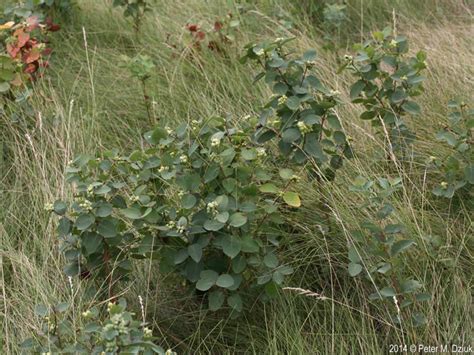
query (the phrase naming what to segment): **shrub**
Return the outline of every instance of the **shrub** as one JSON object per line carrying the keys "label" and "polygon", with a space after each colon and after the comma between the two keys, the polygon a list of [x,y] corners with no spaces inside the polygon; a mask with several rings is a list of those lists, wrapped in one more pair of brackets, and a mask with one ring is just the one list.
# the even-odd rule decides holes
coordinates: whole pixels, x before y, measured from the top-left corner
{"label": "shrub", "polygon": [[452,198],[457,191],[465,191],[467,196],[474,182],[473,148],[472,150],[473,140],[472,130],[474,127],[474,110],[468,108],[467,104],[460,101],[453,100],[448,103],[448,107],[452,110],[449,115],[449,122],[443,129],[438,132],[436,138],[445,143],[452,149],[447,156],[440,158],[434,156],[430,157],[430,163],[443,174],[444,180],[433,189],[433,193],[437,196],[448,198]]}
{"label": "shrub", "polygon": [[33,16],[37,17],[43,21],[49,16],[59,13],[63,14],[71,11],[74,4],[74,0],[29,0],[25,1],[19,2],[11,6],[6,7],[5,11],[5,15],[9,18],[19,21],[25,20]]}
{"label": "shrub", "polygon": [[[151,329],[147,327],[146,323],[142,323],[134,319],[134,314],[127,311],[125,299],[121,299],[118,303],[108,303],[106,320],[100,320],[99,308],[94,307],[82,313],[81,317],[73,322],[67,317],[68,303],[63,303],[50,307],[43,305],[36,305],[36,313],[42,320],[42,330],[33,337],[26,340],[22,343],[22,349],[30,353],[53,354],[59,353],[78,354],[160,354],[165,355],[163,348],[153,343],[157,339],[153,337]],[[167,350],[166,355],[174,354],[171,350]],[[80,322],[81,326],[75,326]]]}
{"label": "shrub", "polygon": [[148,94],[147,85],[147,81],[151,76],[155,67],[153,60],[147,55],[137,55],[132,58],[122,55],[123,66],[128,69],[132,77],[140,82],[142,88],[143,98],[146,109],[149,122],[152,126],[155,123],[154,116],[152,112],[152,106],[150,102],[150,98]]}
{"label": "shrub", "polygon": [[260,115],[255,138],[258,143],[264,143],[276,138],[281,158],[298,165],[304,164],[310,166],[312,175],[319,180],[333,180],[336,172],[342,165],[343,159],[351,157],[352,152],[335,109],[339,103],[337,96],[337,91],[327,89],[312,72],[315,65],[316,54],[315,50],[309,50],[301,57],[292,59],[283,46],[293,39],[289,38],[258,44],[250,44],[246,46],[246,53],[241,59],[244,64],[248,59],[255,62],[261,67],[261,72],[256,76],[255,81],[264,78],[266,83],[271,86],[274,94],[265,105]]}
{"label": "shrub", "polygon": [[230,43],[234,42],[236,34],[240,25],[240,21],[233,18],[232,13],[229,13],[226,17],[216,20],[210,30],[206,30],[197,24],[187,24],[186,27],[191,37],[191,41],[190,46],[195,49],[201,50],[204,46],[213,51],[222,53],[225,51],[225,47]]}
{"label": "shrub", "polygon": [[26,20],[16,24],[12,21],[6,23],[0,26],[0,93],[6,93],[15,92],[28,87],[38,78],[42,76],[43,72],[48,66],[47,57],[51,54],[51,49],[47,47],[46,34],[59,29],[53,22],[40,23],[37,17],[30,17]]}
{"label": "shrub", "polygon": [[151,11],[151,6],[149,0],[113,0],[113,7],[118,7],[119,6],[124,8],[124,13],[123,11],[125,17],[131,17],[133,20],[133,27],[136,34],[138,34],[144,17],[147,12]]}
{"label": "shrub", "polygon": [[404,122],[403,117],[407,115],[419,115],[421,110],[419,105],[412,99],[423,92],[422,84],[425,78],[421,73],[426,67],[426,54],[420,50],[415,57],[405,58],[408,51],[408,42],[406,37],[394,35],[389,27],[380,32],[373,32],[373,39],[354,46],[357,53],[356,57],[345,56],[345,62],[340,70],[348,69],[358,80],[350,87],[350,97],[353,103],[361,104],[365,109],[360,118],[371,122],[385,138],[387,146],[387,153],[394,159],[394,153],[402,154],[404,147],[415,139],[415,135]]}
{"label": "shrub", "polygon": [[300,207],[300,197],[291,190],[296,175],[289,169],[282,169],[278,172],[266,168],[266,151],[252,142],[250,138],[254,122],[244,121],[242,129],[236,128],[229,119],[212,118],[204,122],[194,121],[180,126],[173,130],[158,128],[144,135],[151,148],[122,157],[115,152],[106,153],[102,160],[80,155],[67,169],[68,181],[75,184],[75,199],[66,217],[66,203],[58,202],[49,207],[62,217],[58,229],[65,255],[69,262],[66,271],[68,275],[88,274],[107,279],[110,290],[116,279],[125,278],[130,270],[132,258],[144,259],[158,254],[162,270],[172,270],[182,276],[191,287],[208,294],[209,309],[218,310],[226,300],[231,309],[238,311],[243,309],[242,291],[264,287],[267,296],[273,296],[286,275],[292,272],[292,268],[280,264],[276,254],[282,234],[279,226],[283,221],[282,211],[290,207]]}
{"label": "shrub", "polygon": [[[422,285],[419,281],[408,275],[408,271],[402,258],[403,254],[417,243],[413,240],[405,238],[406,229],[404,225],[391,222],[390,217],[396,212],[389,198],[398,190],[402,188],[402,182],[400,178],[380,178],[374,182],[358,176],[350,188],[351,191],[361,194],[363,198],[363,203],[361,207],[372,219],[363,220],[361,224],[362,229],[352,232],[353,244],[349,246],[349,259],[348,270],[351,277],[362,275],[376,288],[375,292],[369,295],[369,299],[373,300],[386,299],[393,304],[394,313],[392,318],[396,323],[407,322],[410,317],[414,325],[420,325],[426,322],[424,315],[418,312],[408,312],[406,308],[415,303],[431,299],[429,294],[420,292]],[[408,319],[404,316],[408,313]]]}

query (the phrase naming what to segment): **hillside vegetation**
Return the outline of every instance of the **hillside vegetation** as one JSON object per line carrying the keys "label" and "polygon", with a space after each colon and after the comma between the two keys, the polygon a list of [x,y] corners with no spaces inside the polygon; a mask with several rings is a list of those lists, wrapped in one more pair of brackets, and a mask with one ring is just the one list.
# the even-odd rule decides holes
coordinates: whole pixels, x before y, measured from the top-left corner
{"label": "hillside vegetation", "polygon": [[[434,163],[452,154],[453,147],[436,134],[448,126],[451,100],[462,100],[462,110],[472,105],[474,69],[474,34],[472,30],[472,2],[460,0],[346,0],[342,19],[329,20],[324,6],[338,1],[242,0],[200,0],[150,1],[152,9],[144,14],[138,33],[121,8],[106,0],[78,0],[70,12],[54,14],[62,29],[49,35],[52,53],[44,76],[33,84],[26,106],[4,98],[0,112],[0,338],[4,354],[20,354],[22,341],[41,333],[42,321],[37,306],[69,302],[65,315],[78,329],[84,325],[83,312],[94,306],[100,308],[123,297],[138,320],[145,318],[158,346],[183,354],[381,354],[389,352],[390,344],[445,344],[472,345],[473,227],[472,180],[448,198],[432,193],[446,179],[443,170]],[[275,250],[279,263],[289,268],[281,287],[274,289],[270,301],[255,288],[242,290],[245,299],[243,312],[231,312],[228,305],[216,312],[209,311],[206,292],[198,290],[177,273],[166,269],[158,251],[132,263],[129,279],[113,285],[115,292],[100,292],[100,282],[109,283],[109,278],[69,277],[64,272],[66,261],[57,232],[59,217],[44,207],[58,200],[72,202],[77,191],[66,180],[66,166],[80,154],[103,156],[103,152],[116,148],[121,157],[151,146],[143,134],[158,126],[175,132],[178,126],[217,117],[228,117],[229,127],[253,132],[263,108],[274,93],[265,80],[253,81],[261,69],[258,63],[240,61],[247,44],[295,37],[286,46],[288,55],[296,57],[314,48],[317,55],[311,70],[340,101],[334,110],[354,155],[338,169],[333,181],[315,178],[281,159],[276,142],[265,143],[267,156],[261,164],[278,186],[282,168],[291,168],[299,177],[291,180],[291,189],[301,201],[285,198],[278,210],[283,222],[270,231],[281,239]],[[409,44],[408,58],[421,51],[426,53],[424,91],[413,99],[421,108],[420,114],[404,116],[404,121],[416,137],[400,158],[387,153],[386,137],[381,129],[358,117],[366,110],[350,96],[350,87],[358,80],[349,69],[338,71],[348,56],[356,56],[352,45],[370,39],[374,31],[381,31],[388,26],[398,35],[405,35]],[[407,317],[398,322],[393,317],[399,307],[390,295],[383,300],[372,300],[375,285],[366,269],[374,257],[365,244],[356,244],[356,231],[365,231],[366,221],[377,221],[375,210],[362,206],[379,192],[363,192],[363,183],[388,178],[396,191],[386,194],[393,211],[387,221],[404,227],[403,237],[415,242],[394,261],[393,267],[414,280],[428,299],[406,307]],[[150,61],[146,78],[134,75],[130,60],[138,55]],[[217,20],[225,24],[227,41],[212,32]],[[198,43],[192,24],[206,31],[206,42]],[[423,324],[416,326],[407,318],[423,313]],[[463,153],[472,174],[472,148]],[[472,123],[467,129],[466,143],[472,145]],[[176,186],[166,191],[179,202]],[[218,48],[207,42],[214,35]],[[368,264],[353,265],[360,257]],[[357,245],[357,257],[348,251]],[[11,19],[0,16],[0,25]],[[250,160],[243,165],[259,165]]]}

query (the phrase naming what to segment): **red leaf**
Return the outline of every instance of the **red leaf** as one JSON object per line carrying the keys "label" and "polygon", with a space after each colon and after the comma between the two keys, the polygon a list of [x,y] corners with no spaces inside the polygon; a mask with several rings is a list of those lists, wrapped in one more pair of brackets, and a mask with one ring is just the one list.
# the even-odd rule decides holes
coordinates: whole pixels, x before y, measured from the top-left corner
{"label": "red leaf", "polygon": [[18,37],[17,38],[17,47],[21,48],[30,40],[30,36],[27,32],[26,34],[23,29],[19,29],[14,32],[14,36]]}
{"label": "red leaf", "polygon": [[29,32],[34,30],[35,29],[39,28],[39,24],[40,22],[38,16],[30,16],[26,21],[27,25],[28,25],[27,29]]}
{"label": "red leaf", "polygon": [[28,64],[35,62],[40,58],[41,54],[39,49],[38,48],[34,48],[24,54],[22,59],[23,61],[24,62]]}
{"label": "red leaf", "polygon": [[41,54],[44,56],[49,56],[52,52],[52,48],[47,48],[43,50]]}
{"label": "red leaf", "polygon": [[195,35],[197,40],[201,40],[200,41],[204,39],[205,37],[205,32],[201,31],[198,31]]}
{"label": "red leaf", "polygon": [[16,58],[20,50],[17,46],[10,43],[8,43],[7,46],[7,51],[11,58]]}
{"label": "red leaf", "polygon": [[199,25],[195,24],[187,24],[187,29],[191,32],[197,32],[199,29],[200,28]]}
{"label": "red leaf", "polygon": [[222,22],[218,21],[217,20],[214,24],[214,30],[217,32],[221,31],[223,27],[223,26]]}
{"label": "red leaf", "polygon": [[38,64],[36,63],[30,63],[25,67],[24,72],[28,74],[32,74],[36,72],[38,68]]}

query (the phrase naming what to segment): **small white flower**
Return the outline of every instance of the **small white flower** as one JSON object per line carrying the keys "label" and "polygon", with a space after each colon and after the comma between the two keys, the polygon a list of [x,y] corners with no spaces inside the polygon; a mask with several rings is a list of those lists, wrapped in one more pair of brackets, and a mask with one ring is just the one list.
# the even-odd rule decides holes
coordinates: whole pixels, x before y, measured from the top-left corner
{"label": "small white flower", "polygon": [[208,203],[206,208],[208,213],[213,213],[215,212],[218,205],[218,202],[214,201]]}
{"label": "small white flower", "polygon": [[303,134],[307,133],[311,131],[311,128],[304,123],[303,121],[299,121],[297,124],[297,126],[301,133]]}
{"label": "small white flower", "polygon": [[50,212],[54,210],[54,208],[53,204],[49,203],[46,203],[44,206],[44,208],[45,210]]}
{"label": "small white flower", "polygon": [[405,81],[408,80],[408,77],[405,75],[401,77],[401,80]]}
{"label": "small white flower", "polygon": [[353,56],[351,55],[346,55],[348,54],[344,55],[344,59],[347,61],[352,61],[353,60]]}
{"label": "small white flower", "polygon": [[258,158],[259,157],[263,157],[267,155],[266,150],[266,149],[262,147],[257,147],[259,148],[256,148]]}
{"label": "small white flower", "polygon": [[167,166],[159,166],[161,167],[157,170],[161,173],[165,172],[169,170],[169,167]]}
{"label": "small white flower", "polygon": [[211,141],[211,146],[214,147],[219,146],[220,144],[220,139],[218,138],[212,138]]}
{"label": "small white flower", "polygon": [[259,50],[255,51],[255,54],[260,57],[261,56],[263,56],[265,52],[264,51],[263,49],[257,49]]}
{"label": "small white flower", "polygon": [[278,105],[282,105],[286,103],[287,99],[287,96],[285,95],[281,95],[283,96],[279,97],[278,101]]}
{"label": "small white flower", "polygon": [[170,127],[166,126],[165,129],[168,134],[172,134],[173,132],[173,131]]}
{"label": "small white flower", "polygon": [[340,95],[340,91],[336,90],[331,90],[330,93],[331,96]]}
{"label": "small white flower", "polygon": [[441,186],[444,190],[445,189],[448,187],[448,183],[443,181],[442,183],[441,181]]}
{"label": "small white flower", "polygon": [[187,163],[188,161],[188,156],[187,156],[183,154],[183,155],[180,156],[180,162],[183,163]]}
{"label": "small white flower", "polygon": [[181,225],[179,226],[177,226],[177,232],[181,234],[184,233],[185,229],[185,226]]}
{"label": "small white flower", "polygon": [[165,225],[170,229],[171,229],[175,227],[176,226],[176,222],[174,221],[170,221]]}
{"label": "small white flower", "polygon": [[389,45],[391,46],[389,47],[397,47],[397,41],[396,41],[393,39],[392,39]]}
{"label": "small white flower", "polygon": [[152,337],[152,330],[147,327],[144,327],[144,336],[145,338],[149,338]]}

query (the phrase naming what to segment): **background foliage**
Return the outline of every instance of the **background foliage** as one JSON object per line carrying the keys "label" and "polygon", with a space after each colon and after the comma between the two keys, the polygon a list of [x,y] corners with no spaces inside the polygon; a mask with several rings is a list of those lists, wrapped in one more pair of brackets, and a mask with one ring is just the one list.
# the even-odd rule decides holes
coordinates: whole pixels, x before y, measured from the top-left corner
{"label": "background foliage", "polygon": [[[469,118],[469,97],[458,97],[472,90],[473,47],[469,31],[472,9],[463,1],[347,0],[344,8],[318,6],[312,1],[265,0],[254,2],[150,1],[152,9],[140,17],[139,36],[131,18],[122,17],[124,7],[114,8],[110,1],[84,0],[58,21],[63,28],[49,39],[54,51],[47,77],[35,84],[25,106],[15,101],[13,110],[2,110],[0,137],[0,290],[1,344],[6,353],[17,353],[21,342],[43,328],[42,314],[35,313],[35,304],[56,305],[60,299],[70,304],[65,314],[74,324],[83,324],[82,313],[94,303],[104,307],[104,295],[97,292],[99,284],[85,274],[70,281],[62,270],[66,262],[56,232],[59,220],[43,207],[56,200],[72,200],[73,192],[64,180],[64,171],[74,157],[117,148],[115,155],[130,158],[130,153],[146,142],[143,132],[150,130],[150,120],[173,128],[211,117],[232,117],[232,128],[245,129],[246,116],[258,117],[274,92],[262,81],[252,83],[260,69],[239,63],[243,48],[248,42],[261,43],[275,38],[297,37],[288,46],[296,57],[314,48],[318,56],[313,69],[324,86],[340,93],[336,110],[344,133],[356,154],[346,161],[330,184],[319,184],[292,166],[299,179],[292,180],[291,191],[299,195],[301,207],[284,214],[284,227],[278,231],[284,238],[275,256],[294,271],[285,281],[287,285],[311,290],[325,297],[306,297],[290,290],[279,290],[271,303],[252,302],[238,319],[231,318],[228,308],[210,313],[206,297],[197,297],[174,271],[160,270],[154,255],[125,267],[133,276],[118,288],[140,319],[140,295],[147,320],[162,347],[180,352],[321,353],[384,353],[392,343],[462,343],[472,335],[472,322],[467,311],[472,303],[472,191],[467,188],[472,180],[469,157],[472,127]],[[409,40],[408,58],[420,51],[427,52],[423,94],[415,98],[423,111],[407,123],[416,136],[400,169],[387,159],[385,143],[369,123],[359,118],[365,108],[351,101],[349,88],[355,81],[350,72],[335,73],[344,62],[344,54],[354,55],[351,45],[371,38],[370,32],[390,26]],[[393,322],[396,304],[369,299],[375,285],[366,279],[371,266],[380,270],[388,260],[376,259],[364,248],[360,248],[358,257],[348,253],[358,234],[367,239],[372,234],[365,221],[377,221],[377,208],[359,208],[366,200],[364,191],[349,191],[370,181],[380,185],[381,179],[399,183],[390,197],[390,224],[403,225],[403,234],[396,234],[397,240],[411,239],[416,243],[399,255],[396,260],[413,282],[408,285],[421,294],[431,293],[431,301],[422,296],[410,308],[425,315],[426,322],[422,328]],[[227,16],[232,13],[231,41],[220,41],[221,52],[202,45],[197,49],[188,25],[194,24],[217,37],[214,24]],[[133,58],[138,53],[153,59],[153,65],[146,61],[146,93],[141,79],[132,75],[122,56]],[[358,273],[360,260],[371,262]],[[269,171],[277,180],[281,178],[280,171]],[[268,154],[277,154],[277,149],[269,147]],[[378,271],[380,281],[390,280]],[[54,205],[59,212],[65,207]]]}

